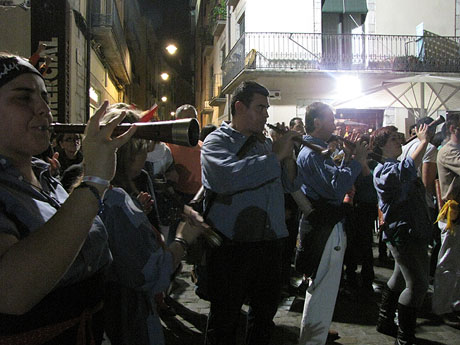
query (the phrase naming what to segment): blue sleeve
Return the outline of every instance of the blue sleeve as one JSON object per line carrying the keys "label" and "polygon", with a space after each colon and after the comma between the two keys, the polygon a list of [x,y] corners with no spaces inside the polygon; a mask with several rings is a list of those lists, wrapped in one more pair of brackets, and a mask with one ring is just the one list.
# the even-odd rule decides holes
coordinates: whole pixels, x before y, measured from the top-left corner
{"label": "blue sleeve", "polygon": [[299,173],[299,168],[297,164],[296,165],[296,176],[294,180],[292,182],[288,177],[287,172],[281,163],[282,168],[281,179],[284,190],[287,193],[291,193],[296,191],[300,189],[302,184],[302,181],[301,176]]}
{"label": "blue sleeve", "polygon": [[[217,137],[206,141],[201,150],[202,178],[203,185],[217,193],[224,194],[230,194],[256,188],[281,176],[281,166],[274,153],[271,152],[271,146],[267,141],[263,146],[269,145],[270,151],[264,154],[260,154],[253,149],[249,151],[248,155],[240,159],[236,156],[240,145],[235,144],[230,138],[221,137]],[[257,145],[259,149],[262,144],[258,143]]]}
{"label": "blue sleeve", "polygon": [[162,291],[169,285],[171,275],[173,271],[173,265],[172,254],[161,245],[153,228],[135,200],[119,188],[108,190],[105,196],[105,206],[101,216],[109,234],[109,245],[113,255],[112,272],[120,284],[135,289],[149,291],[154,293]]}
{"label": "blue sleeve", "polygon": [[303,184],[302,189],[307,195],[314,198],[318,196],[327,199],[341,202],[346,194],[352,187],[354,182],[361,171],[361,165],[352,159],[347,165],[337,166],[330,157],[326,159],[320,155],[310,151],[306,155],[304,151],[298,156],[298,163]]}
{"label": "blue sleeve", "polygon": [[417,171],[414,165],[414,160],[409,156],[400,162],[386,162],[382,165],[377,166],[374,172],[374,185],[382,202],[387,203],[398,203],[407,199],[411,182],[417,178]]}

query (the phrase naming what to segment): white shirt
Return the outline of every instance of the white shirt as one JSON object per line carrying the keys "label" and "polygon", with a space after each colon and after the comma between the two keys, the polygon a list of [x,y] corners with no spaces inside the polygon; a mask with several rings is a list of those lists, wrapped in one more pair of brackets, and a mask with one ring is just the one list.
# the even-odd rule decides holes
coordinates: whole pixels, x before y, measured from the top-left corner
{"label": "white shirt", "polygon": [[153,175],[163,174],[166,172],[173,162],[173,158],[170,149],[167,145],[162,142],[156,142],[155,145],[154,150],[148,153],[147,156],[146,161],[152,163],[153,167]]}
{"label": "white shirt", "polygon": [[[402,147],[402,153],[397,160],[401,161],[405,158],[412,155],[420,144],[420,140],[417,138]],[[437,155],[437,148],[429,142],[422,159],[422,164],[427,163],[436,163]],[[431,208],[435,207],[433,198],[435,197],[427,192],[426,197],[427,205]],[[418,169],[418,177],[422,178],[422,165]]]}

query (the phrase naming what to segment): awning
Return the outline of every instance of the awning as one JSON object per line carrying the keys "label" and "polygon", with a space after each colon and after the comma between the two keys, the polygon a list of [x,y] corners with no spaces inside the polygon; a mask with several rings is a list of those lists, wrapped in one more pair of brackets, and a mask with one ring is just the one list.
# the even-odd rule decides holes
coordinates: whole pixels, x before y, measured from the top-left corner
{"label": "awning", "polygon": [[322,7],[322,13],[356,13],[367,14],[368,10],[366,0],[325,0]]}
{"label": "awning", "polygon": [[350,99],[338,100],[331,104],[336,108],[376,108],[403,107],[413,112],[417,118],[422,117],[436,115],[438,110],[456,110],[460,109],[460,78],[456,77],[448,77],[426,74],[413,75],[400,78],[383,80],[381,85],[368,88],[359,96]]}

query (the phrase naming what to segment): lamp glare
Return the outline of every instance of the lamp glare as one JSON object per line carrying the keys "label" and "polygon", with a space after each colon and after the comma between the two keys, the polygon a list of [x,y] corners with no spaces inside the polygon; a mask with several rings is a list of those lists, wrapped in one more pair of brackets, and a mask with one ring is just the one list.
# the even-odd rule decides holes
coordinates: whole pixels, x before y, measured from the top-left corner
{"label": "lamp glare", "polygon": [[173,44],[169,44],[166,48],[166,49],[170,55],[174,55],[176,53],[177,49],[177,47]]}

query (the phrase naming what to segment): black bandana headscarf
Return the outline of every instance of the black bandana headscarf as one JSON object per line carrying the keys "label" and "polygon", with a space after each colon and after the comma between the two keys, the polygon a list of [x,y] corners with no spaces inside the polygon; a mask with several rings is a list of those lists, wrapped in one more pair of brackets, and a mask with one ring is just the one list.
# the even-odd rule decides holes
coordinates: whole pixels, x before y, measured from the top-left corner
{"label": "black bandana headscarf", "polygon": [[2,56],[0,59],[0,87],[1,87],[10,81],[14,79],[20,75],[26,73],[31,73],[36,74],[43,78],[39,71],[25,59],[20,57],[14,56],[10,56],[6,57]]}

